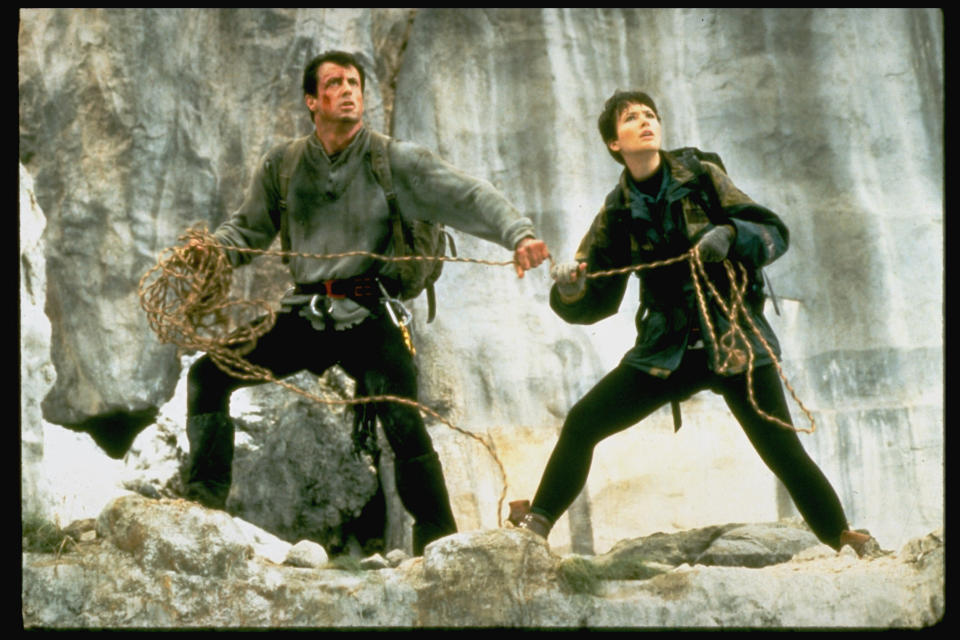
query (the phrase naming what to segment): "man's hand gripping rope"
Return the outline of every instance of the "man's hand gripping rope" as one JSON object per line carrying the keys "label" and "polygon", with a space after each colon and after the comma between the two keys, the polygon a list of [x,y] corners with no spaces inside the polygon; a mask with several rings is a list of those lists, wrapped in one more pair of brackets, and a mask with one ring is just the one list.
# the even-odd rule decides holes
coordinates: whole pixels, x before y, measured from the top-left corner
{"label": "man's hand gripping rope", "polygon": [[[322,259],[362,255],[386,261],[431,259],[515,267],[520,278],[524,271],[537,266],[549,255],[542,241],[527,237],[518,243],[514,261],[500,262],[442,256],[434,258],[415,256],[397,258],[360,251],[322,255],[229,247],[219,244],[205,228],[194,228],[186,231],[179,239],[183,244],[162,252],[156,265],[146,272],[139,282],[139,298],[151,328],[162,342],[175,344],[182,349],[203,351],[225,372],[240,379],[271,382],[319,403],[338,405],[348,405],[393,402],[414,408],[483,445],[498,466],[503,486],[498,503],[498,527],[502,524],[501,515],[508,488],[505,469],[492,445],[478,435],[460,428],[428,407],[408,398],[391,395],[380,395],[346,399],[321,398],[278,378],[268,369],[252,364],[244,358],[259,338],[270,330],[276,322],[276,313],[266,301],[228,301],[233,271],[224,251],[231,251]],[[266,314],[258,322],[223,335],[231,307],[252,306]]]}

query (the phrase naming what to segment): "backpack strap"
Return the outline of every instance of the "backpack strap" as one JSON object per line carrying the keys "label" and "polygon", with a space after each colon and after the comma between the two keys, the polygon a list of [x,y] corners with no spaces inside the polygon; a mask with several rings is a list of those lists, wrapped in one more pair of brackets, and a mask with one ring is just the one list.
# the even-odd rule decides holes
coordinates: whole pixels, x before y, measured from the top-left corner
{"label": "backpack strap", "polygon": [[[707,169],[703,166],[702,161],[707,161],[717,165],[726,173],[726,169],[719,155],[715,153],[702,151],[694,147],[686,147],[675,151],[681,158],[681,162],[697,175],[697,181],[703,186],[703,190],[707,195],[707,202],[699,202],[708,213],[708,217],[712,211],[718,222],[721,217],[717,212],[722,211],[719,195],[711,175]],[[770,280],[763,268],[758,268],[762,284],[765,284],[777,315],[781,315],[778,301]]]}
{"label": "backpack strap", "polygon": [[371,167],[375,178],[383,190],[388,204],[390,222],[394,233],[394,243],[405,239],[396,193],[393,186],[392,175],[389,158],[389,146],[391,139],[387,136],[375,131],[369,130]]}
{"label": "backpack strap", "polygon": [[[397,196],[393,186],[391,169],[389,159],[389,145],[392,138],[370,129],[370,148],[371,166],[374,176],[383,190],[387,201],[392,231],[392,240],[395,250],[395,255],[403,255],[405,251],[404,241],[407,247],[413,247],[413,240],[409,226],[403,224],[403,220],[400,214]],[[436,296],[433,283],[426,283],[426,288],[428,307],[428,316],[427,323],[432,322],[436,315]],[[452,238],[447,234],[452,246]],[[457,255],[454,247],[453,254]]]}
{"label": "backpack strap", "polygon": [[[281,243],[281,251],[289,252],[291,246],[289,233],[288,212],[288,195],[289,185],[292,175],[299,163],[310,135],[292,140],[286,147],[281,163],[279,178],[279,199],[278,203]],[[289,263],[289,256],[284,255],[281,261],[285,264]]]}
{"label": "backpack strap", "polygon": [[722,170],[726,171],[717,153],[704,152],[694,147],[685,147],[671,152],[679,157],[680,162],[694,174],[696,184],[701,188],[693,191],[691,195],[704,210],[713,223],[718,225],[722,210],[716,187],[708,170],[703,166],[702,161],[708,161],[718,165]]}

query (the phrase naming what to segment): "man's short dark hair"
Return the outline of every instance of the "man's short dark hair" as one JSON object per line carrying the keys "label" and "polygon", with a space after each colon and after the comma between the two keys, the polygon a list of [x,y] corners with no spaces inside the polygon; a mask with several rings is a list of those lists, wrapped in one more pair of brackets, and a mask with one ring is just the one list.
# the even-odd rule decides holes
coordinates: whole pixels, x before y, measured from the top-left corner
{"label": "man's short dark hair", "polygon": [[648,106],[654,112],[659,122],[661,118],[652,98],[644,92],[638,91],[621,91],[617,90],[606,102],[604,108],[598,120],[598,127],[604,143],[612,157],[620,164],[625,164],[621,154],[610,149],[608,144],[617,139],[617,125],[620,115],[632,104],[642,104]]}
{"label": "man's short dark hair", "polygon": [[326,62],[331,62],[345,67],[352,66],[357,69],[360,80],[361,92],[363,92],[365,84],[365,72],[363,67],[355,56],[348,52],[332,50],[322,53],[311,60],[307,65],[304,71],[303,80],[303,89],[304,95],[309,95],[316,96],[318,88],[317,72],[321,65]]}

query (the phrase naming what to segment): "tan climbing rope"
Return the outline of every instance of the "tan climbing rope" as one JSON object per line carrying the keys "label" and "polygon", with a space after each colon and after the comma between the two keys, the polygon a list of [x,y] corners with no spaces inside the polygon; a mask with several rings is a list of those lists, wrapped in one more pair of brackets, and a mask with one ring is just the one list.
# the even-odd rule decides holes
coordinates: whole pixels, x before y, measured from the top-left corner
{"label": "tan climbing rope", "polygon": [[[269,369],[255,365],[243,357],[252,350],[257,339],[268,332],[275,324],[277,314],[266,301],[230,301],[228,297],[232,275],[232,267],[222,250],[235,248],[219,245],[205,228],[192,228],[178,238],[183,245],[167,249],[159,258],[157,264],[145,273],[139,284],[139,297],[150,326],[162,342],[174,344],[184,349],[204,351],[218,367],[230,375],[239,379],[271,382],[319,403],[337,405],[348,405],[393,402],[417,409],[454,430],[479,442],[493,458],[500,472],[503,487],[498,503],[498,526],[502,525],[501,514],[508,487],[505,469],[492,444],[475,434],[458,427],[432,409],[411,399],[393,395],[379,395],[342,399],[322,398],[276,377]],[[231,309],[251,305],[267,314],[255,323],[224,333]],[[367,252],[351,252],[313,257],[330,259],[336,257],[364,255],[385,260],[422,259],[416,256],[405,258],[382,256]],[[513,262],[493,262],[457,257],[457,261],[510,266]],[[188,247],[192,240],[218,251],[196,251]],[[255,253],[283,255],[284,252],[238,249]],[[310,256],[306,254],[289,253],[293,255]]]}
{"label": "tan climbing rope", "polygon": [[[749,401],[756,412],[767,420],[781,427],[795,431],[813,433],[816,428],[814,417],[799,398],[783,371],[778,359],[745,307],[743,299],[749,277],[744,266],[739,264],[742,277],[739,284],[730,261],[724,259],[723,264],[730,282],[731,300],[728,305],[705,272],[698,248],[694,247],[685,253],[662,261],[631,265],[627,267],[587,273],[586,278],[606,277],[667,266],[685,261],[689,263],[692,281],[694,285],[701,314],[707,326],[710,341],[716,346],[713,351],[714,370],[721,374],[738,372],[745,367]],[[753,334],[757,337],[773,363],[782,381],[811,424],[810,429],[797,427],[767,413],[759,407],[754,393],[753,378],[755,355],[752,347],[737,317],[745,318]],[[707,305],[704,284],[729,322],[729,329],[718,338]],[[738,337],[744,348],[737,348]],[[719,359],[722,352],[724,359],[722,363]]]}
{"label": "tan climbing rope", "polygon": [[[324,260],[363,256],[382,261],[436,260],[496,266],[512,266],[514,261],[494,261],[448,256],[387,256],[365,251],[319,254],[233,247],[220,244],[205,227],[189,228],[179,239],[182,244],[161,253],[156,264],[144,274],[139,283],[139,298],[151,328],[163,343],[172,343],[183,349],[205,352],[218,367],[237,379],[271,382],[319,403],[335,405],[348,405],[394,402],[416,409],[454,430],[479,442],[493,458],[500,472],[503,488],[498,502],[497,521],[500,527],[503,503],[508,490],[506,472],[492,444],[476,434],[458,427],[432,409],[414,400],[393,395],[366,396],[349,399],[322,398],[276,377],[270,370],[250,363],[244,356],[252,350],[258,338],[268,332],[276,323],[276,313],[266,300],[229,300],[233,269],[225,251]],[[695,247],[685,254],[665,260],[586,274],[586,278],[599,278],[657,268],[688,261],[702,316],[706,321],[710,339],[714,345],[714,368],[719,372],[736,371],[746,364],[748,394],[751,404],[759,414],[781,427],[812,433],[815,429],[813,416],[800,401],[784,375],[777,358],[742,304],[748,275],[741,264],[742,281],[738,284],[730,261],[723,261],[730,281],[731,301],[727,304],[707,276]],[[745,318],[771,358],[781,378],[811,422],[811,429],[800,429],[762,411],[756,402],[752,383],[754,352],[737,316]],[[718,339],[708,312],[703,282],[729,321],[730,329]],[[249,314],[252,310],[260,315],[257,321],[230,328],[231,319],[239,311]],[[738,338],[747,352],[735,346]],[[720,352],[724,353],[724,362],[719,362]]]}

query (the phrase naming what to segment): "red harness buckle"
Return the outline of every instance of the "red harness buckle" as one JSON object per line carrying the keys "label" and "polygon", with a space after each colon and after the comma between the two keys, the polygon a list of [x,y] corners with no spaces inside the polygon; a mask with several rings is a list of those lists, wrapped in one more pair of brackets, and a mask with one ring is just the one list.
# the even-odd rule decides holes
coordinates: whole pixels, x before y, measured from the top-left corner
{"label": "red harness buckle", "polygon": [[354,299],[378,296],[374,278],[358,278],[356,279],[338,280],[334,279],[328,280],[322,282],[325,294],[328,298],[335,299],[341,299],[349,297]]}
{"label": "red harness buckle", "polygon": [[346,295],[333,292],[333,285],[339,281],[331,279],[323,282],[326,297],[334,299],[342,299],[346,297]]}

